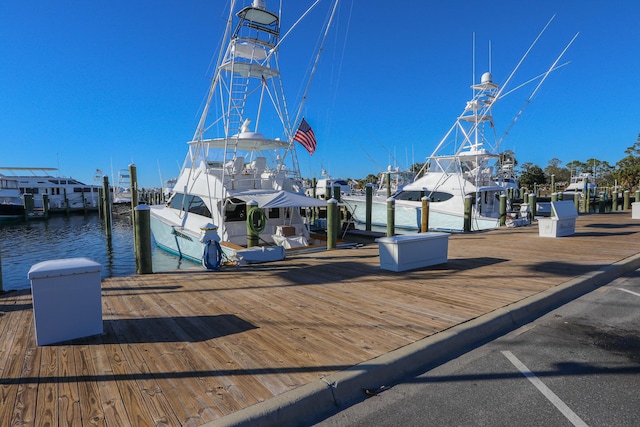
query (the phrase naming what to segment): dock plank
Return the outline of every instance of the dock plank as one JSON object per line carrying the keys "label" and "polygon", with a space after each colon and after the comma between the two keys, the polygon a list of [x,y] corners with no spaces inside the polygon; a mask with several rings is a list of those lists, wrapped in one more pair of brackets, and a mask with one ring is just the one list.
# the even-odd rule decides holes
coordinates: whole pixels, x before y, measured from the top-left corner
{"label": "dock plank", "polygon": [[0,420],[13,420],[19,388],[22,384],[19,379],[23,369],[24,361],[25,357],[35,357],[28,350],[28,338],[32,323],[32,318],[26,310],[21,310],[16,308],[23,303],[24,299],[19,300],[21,301],[13,304],[7,304],[11,306],[0,319],[4,320],[8,318],[7,326],[4,331],[1,355],[3,359],[0,363],[2,368],[1,375],[2,380],[0,383]]}
{"label": "dock plank", "polygon": [[216,273],[196,269],[102,280],[104,334],[44,347],[36,346],[30,292],[21,291],[0,295],[0,427],[23,423],[34,425],[116,425],[197,426],[429,336],[456,325],[640,253],[640,221],[631,220],[629,211],[603,215],[585,215],[578,218],[575,235],[557,239],[539,238],[536,226],[452,235],[449,240],[449,259],[446,264],[398,273],[380,269],[377,245],[299,254],[288,253],[282,262],[244,266],[226,266]]}

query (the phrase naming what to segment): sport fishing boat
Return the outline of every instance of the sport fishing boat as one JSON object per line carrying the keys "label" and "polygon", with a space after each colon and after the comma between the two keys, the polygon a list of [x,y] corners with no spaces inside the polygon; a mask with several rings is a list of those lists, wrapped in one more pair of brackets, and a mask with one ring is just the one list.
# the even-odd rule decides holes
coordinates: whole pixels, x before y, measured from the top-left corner
{"label": "sport fishing boat", "polygon": [[118,176],[117,183],[112,189],[112,202],[114,205],[123,204],[130,205],[132,200],[131,191],[131,179],[129,169],[120,169],[118,172]]}
{"label": "sport fishing boat", "polygon": [[[498,153],[492,150],[487,140],[487,135],[493,119],[491,108],[498,92],[498,85],[493,82],[491,73],[483,73],[481,83],[472,86],[475,95],[466,105],[464,110],[430,156],[416,179],[393,194],[395,202],[395,225],[400,228],[411,229],[419,229],[421,224],[422,197],[427,196],[429,200],[429,224],[431,229],[459,231],[463,229],[465,195],[474,197],[473,229],[497,228],[499,217],[499,195],[505,193],[505,187],[498,184],[494,179],[494,168],[489,164],[498,158]],[[374,196],[372,210],[372,224],[382,226],[386,225],[387,195],[378,191]],[[363,198],[346,196],[342,199],[350,208],[356,220],[363,223],[366,206]],[[452,153],[445,152],[452,147],[456,150]]]}
{"label": "sport fishing boat", "polygon": [[570,179],[570,182],[563,192],[563,197],[573,197],[577,193],[582,199],[586,193],[592,198],[597,197],[597,185],[594,178],[591,173],[581,173],[581,174],[572,176]]}
{"label": "sport fishing boat", "polygon": [[[275,261],[285,258],[285,249],[307,248],[315,243],[309,229],[308,207],[326,206],[326,202],[306,196],[300,176],[295,144],[300,143],[312,154],[317,142],[312,129],[299,112],[293,121],[286,103],[279,65],[279,57],[282,46],[280,16],[266,9],[265,1],[254,0],[251,6],[243,7],[236,13],[232,1],[219,58],[202,115],[192,139],[188,143],[188,153],[166,205],[151,206],[151,227],[155,242],[161,248],[212,269],[218,268],[224,257],[236,263]],[[246,245],[250,233],[259,235],[259,245]],[[330,25],[337,1],[326,24]]]}
{"label": "sport fishing boat", "polygon": [[[537,38],[502,87],[495,83],[491,72],[485,72],[481,77],[480,83],[471,85],[473,95],[453,125],[438,144],[412,182],[402,187],[392,195],[395,202],[395,227],[413,230],[421,229],[422,197],[427,197],[429,201],[429,228],[434,230],[464,231],[465,198],[471,198],[471,230],[498,228],[500,218],[500,196],[505,194],[507,198],[507,215],[513,207],[508,196],[517,185],[516,181],[502,179],[503,172],[498,149],[501,140],[496,133],[492,108],[505,93],[504,88],[538,39]],[[372,199],[371,221],[373,225],[387,226],[387,195],[378,193]],[[356,222],[364,223],[366,219],[366,199],[362,194],[342,197]],[[575,39],[575,36],[547,71],[538,77],[539,83],[529,97],[530,101],[548,75],[559,67],[558,62]],[[519,216],[519,210],[509,216]],[[514,120],[518,119],[521,109]]]}

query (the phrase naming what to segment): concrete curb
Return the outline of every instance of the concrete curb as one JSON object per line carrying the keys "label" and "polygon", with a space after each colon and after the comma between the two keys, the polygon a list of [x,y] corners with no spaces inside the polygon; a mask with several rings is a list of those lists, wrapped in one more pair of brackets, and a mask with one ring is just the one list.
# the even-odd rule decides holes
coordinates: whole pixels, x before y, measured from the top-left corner
{"label": "concrete curb", "polygon": [[204,425],[208,427],[247,426],[288,426],[303,425],[305,420],[331,413],[338,407],[345,407],[364,399],[363,389],[376,389],[383,385],[391,385],[405,377],[441,363],[489,340],[504,334],[534,320],[544,314],[625,274],[640,268],[640,253],[597,271],[583,275],[515,303],[466,322],[365,362],[315,381]]}

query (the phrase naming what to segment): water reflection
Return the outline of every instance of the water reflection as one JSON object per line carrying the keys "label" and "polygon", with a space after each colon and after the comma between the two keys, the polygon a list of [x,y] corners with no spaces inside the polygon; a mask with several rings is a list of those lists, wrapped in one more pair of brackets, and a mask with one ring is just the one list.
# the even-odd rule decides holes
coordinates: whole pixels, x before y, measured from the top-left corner
{"label": "water reflection", "polygon": [[[55,216],[47,220],[31,221],[0,226],[0,246],[3,286],[4,290],[29,288],[30,284],[27,275],[32,265],[47,260],[80,257],[87,257],[95,260],[103,266],[102,277],[115,277],[135,274],[135,263],[131,219],[129,215],[114,216],[111,239],[107,237],[101,220],[97,214],[84,215]],[[154,272],[200,268],[197,264],[179,258],[152,246],[152,259]]]}

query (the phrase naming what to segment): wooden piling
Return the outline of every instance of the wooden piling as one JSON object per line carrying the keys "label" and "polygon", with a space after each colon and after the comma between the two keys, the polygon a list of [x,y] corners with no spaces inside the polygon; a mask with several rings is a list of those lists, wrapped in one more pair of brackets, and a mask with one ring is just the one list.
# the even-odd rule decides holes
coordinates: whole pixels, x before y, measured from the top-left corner
{"label": "wooden piling", "polygon": [[336,225],[338,213],[338,203],[336,199],[332,198],[327,201],[327,250],[331,250],[336,249],[337,245],[337,227]]}
{"label": "wooden piling", "polygon": [[43,194],[42,198],[43,200],[43,216],[45,219],[49,218],[49,199],[48,194]]}
{"label": "wooden piling", "polygon": [[506,216],[507,198],[506,194],[500,194],[499,199],[499,225],[501,226],[505,226],[506,224]]}
{"label": "wooden piling", "polygon": [[106,235],[109,237],[112,235],[111,207],[111,194],[110,192],[108,176],[104,175],[103,178],[103,188],[102,192],[103,196],[102,203],[104,216],[103,214]]}
{"label": "wooden piling", "polygon": [[574,204],[577,212],[579,213],[580,211],[580,195],[578,192],[574,192]]}
{"label": "wooden piling", "polygon": [[472,222],[471,220],[473,200],[472,196],[467,195],[464,199],[464,216],[463,231],[466,232],[471,232],[471,226]]}
{"label": "wooden piling", "polygon": [[584,182],[583,193],[583,210],[584,214],[589,213],[590,198],[589,183],[589,178],[585,178]]}
{"label": "wooden piling", "polygon": [[23,198],[24,206],[24,210],[25,220],[29,220],[29,215],[33,212],[34,208],[33,195],[31,194],[24,194]]}
{"label": "wooden piling", "polygon": [[629,210],[631,206],[630,205],[630,190],[626,190],[624,191],[623,200],[623,210]]}
{"label": "wooden piling", "polygon": [[365,231],[371,231],[372,227],[372,210],[373,188],[373,184],[368,182],[365,186],[365,198],[366,202],[365,207]]}
{"label": "wooden piling", "polygon": [[130,185],[131,203],[132,212],[138,204],[139,199],[138,195],[137,174],[137,169],[135,164],[129,164]]}
{"label": "wooden piling", "polygon": [[534,220],[537,215],[537,195],[534,193],[530,193],[529,196],[529,200],[531,215]]}
{"label": "wooden piling", "polygon": [[341,206],[340,208],[341,198],[341,187],[338,183],[338,185],[334,184],[333,187],[333,195],[334,199],[336,199],[338,204],[337,207],[338,212],[337,215],[337,222],[336,224],[338,235],[339,236],[342,229],[342,224],[343,214]]}
{"label": "wooden piling", "polygon": [[[318,207],[315,207],[311,208],[312,215],[311,219],[312,223],[315,223],[315,220],[319,218],[319,209]],[[312,178],[312,196],[313,198],[317,198],[317,178]]]}
{"label": "wooden piling", "polygon": [[424,233],[428,232],[429,222],[429,199],[426,195],[421,198],[422,203],[421,216],[421,232]]}
{"label": "wooden piling", "polygon": [[387,226],[386,233],[387,237],[395,236],[395,200],[392,196],[387,199]]}
{"label": "wooden piling", "polygon": [[70,206],[69,201],[67,195],[66,188],[63,188],[63,196],[65,208],[65,213],[68,215],[70,212]]}
{"label": "wooden piling", "polygon": [[135,217],[134,227],[135,239],[134,237],[136,269],[136,274],[148,274],[152,273],[152,258],[151,239],[150,216],[150,208],[146,205],[140,205],[135,208],[134,219]]}

